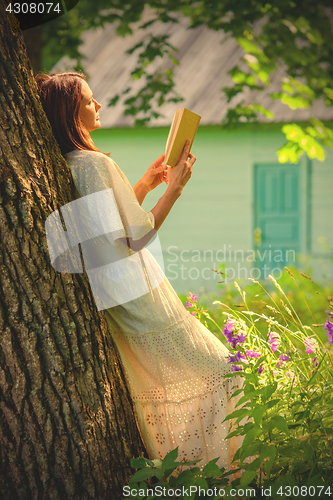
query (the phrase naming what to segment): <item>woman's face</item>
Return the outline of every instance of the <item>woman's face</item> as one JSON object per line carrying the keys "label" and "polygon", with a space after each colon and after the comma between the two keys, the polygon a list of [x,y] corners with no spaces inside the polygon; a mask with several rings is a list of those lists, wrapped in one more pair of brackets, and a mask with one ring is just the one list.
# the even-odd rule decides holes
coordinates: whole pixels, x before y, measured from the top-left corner
{"label": "woman's face", "polygon": [[82,98],[80,106],[80,110],[79,114],[82,122],[88,132],[98,129],[100,126],[100,122],[98,112],[101,106],[93,97],[92,91],[86,81],[82,80],[82,85],[81,94]]}

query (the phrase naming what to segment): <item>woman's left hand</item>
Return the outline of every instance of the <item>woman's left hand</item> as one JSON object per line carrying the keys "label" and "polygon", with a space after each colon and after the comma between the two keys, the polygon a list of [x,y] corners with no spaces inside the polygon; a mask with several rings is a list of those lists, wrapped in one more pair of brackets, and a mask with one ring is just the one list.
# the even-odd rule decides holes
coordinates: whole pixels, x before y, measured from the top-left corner
{"label": "woman's left hand", "polygon": [[148,192],[150,191],[166,180],[167,165],[162,165],[165,156],[163,153],[158,159],[153,162],[147,171],[144,175],[141,180],[146,187]]}

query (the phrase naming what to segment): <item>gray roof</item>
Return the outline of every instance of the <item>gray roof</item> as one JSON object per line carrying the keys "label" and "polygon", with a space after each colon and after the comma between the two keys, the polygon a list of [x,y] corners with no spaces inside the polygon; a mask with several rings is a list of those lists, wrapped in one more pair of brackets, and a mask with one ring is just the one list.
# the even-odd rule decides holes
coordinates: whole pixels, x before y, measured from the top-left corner
{"label": "gray roof", "polygon": [[[133,91],[138,90],[142,84],[140,80],[132,81],[130,72],[136,67],[137,52],[130,55],[125,52],[142,40],[149,33],[161,35],[170,34],[169,42],[180,50],[175,54],[180,63],[174,70],[176,90],[185,100],[179,103],[167,103],[157,110],[165,116],[149,122],[153,126],[164,126],[170,124],[176,109],[186,107],[202,116],[201,124],[217,124],[221,122],[228,109],[227,101],[221,89],[232,86],[233,81],[227,73],[235,65],[246,67],[240,60],[244,52],[235,40],[220,31],[213,31],[203,26],[193,29],[188,29],[188,19],[180,18],[180,24],[166,23],[157,22],[145,31],[138,28],[142,21],[133,29],[133,34],[123,37],[117,36],[115,24],[110,24],[103,28],[91,29],[83,34],[83,43],[80,50],[85,57],[83,63],[86,73],[89,77],[89,84],[96,98],[102,105],[100,113],[102,127],[120,127],[133,125],[134,117],[124,115],[124,102],[131,94],[126,95],[113,107],[108,107],[108,103],[113,96],[132,85]],[[281,80],[285,75],[282,66],[272,76],[270,90],[262,92],[246,90],[231,101],[232,106],[242,100],[246,105],[255,101],[270,110],[275,115],[274,122],[285,122],[306,120],[312,116],[324,120],[333,119],[333,107],[328,107],[322,102],[318,101],[311,108],[293,110],[279,101],[272,101],[267,94],[280,90]],[[63,57],[52,71],[62,71],[66,69],[72,69],[73,63],[69,58]],[[155,72],[158,66],[165,63],[161,60],[153,63],[151,70]],[[145,12],[145,22],[149,17],[149,12]],[[263,117],[260,121],[268,121]]]}

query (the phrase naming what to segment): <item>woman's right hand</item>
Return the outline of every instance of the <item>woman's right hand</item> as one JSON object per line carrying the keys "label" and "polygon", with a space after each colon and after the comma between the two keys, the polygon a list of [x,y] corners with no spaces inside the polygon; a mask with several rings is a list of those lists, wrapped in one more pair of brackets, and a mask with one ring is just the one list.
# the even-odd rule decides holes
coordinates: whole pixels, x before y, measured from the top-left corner
{"label": "woman's right hand", "polygon": [[191,177],[193,164],[195,163],[196,159],[194,155],[189,153],[190,140],[187,140],[184,147],[180,158],[177,164],[173,167],[168,167],[166,183],[168,184],[168,189],[182,192],[183,188]]}

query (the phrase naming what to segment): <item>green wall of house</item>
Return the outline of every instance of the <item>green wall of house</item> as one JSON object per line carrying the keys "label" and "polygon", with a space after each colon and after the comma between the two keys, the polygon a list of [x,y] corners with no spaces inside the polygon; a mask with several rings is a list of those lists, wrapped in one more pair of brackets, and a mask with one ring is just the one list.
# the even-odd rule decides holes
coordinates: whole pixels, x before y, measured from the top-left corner
{"label": "green wall of house", "polygon": [[[192,151],[197,157],[192,176],[159,232],[164,258],[165,272],[178,293],[199,290],[214,291],[220,278],[209,268],[218,268],[221,264],[226,267],[229,281],[236,279],[243,284],[248,277],[263,279],[264,275],[260,258],[253,262],[255,218],[254,178],[256,165],[278,164],[276,152],[284,143],[285,139],[278,124],[243,126],[229,131],[218,126],[199,128]],[[333,152],[328,150],[325,162],[301,158],[300,165],[299,235],[303,269],[308,271],[310,264],[315,279],[324,282],[332,279],[333,230]],[[101,129],[93,133],[93,138],[100,151],[109,152],[133,185],[137,182],[152,162],[163,153],[168,132],[168,128],[151,128],[147,129]],[[143,208],[148,211],[155,205],[165,189],[164,183],[148,195],[143,204]],[[271,255],[272,267],[280,265],[274,263],[276,256]],[[290,260],[288,266],[293,264],[293,254],[289,253]],[[280,273],[276,267],[274,274],[278,279]],[[299,255],[296,260],[299,266]]]}

